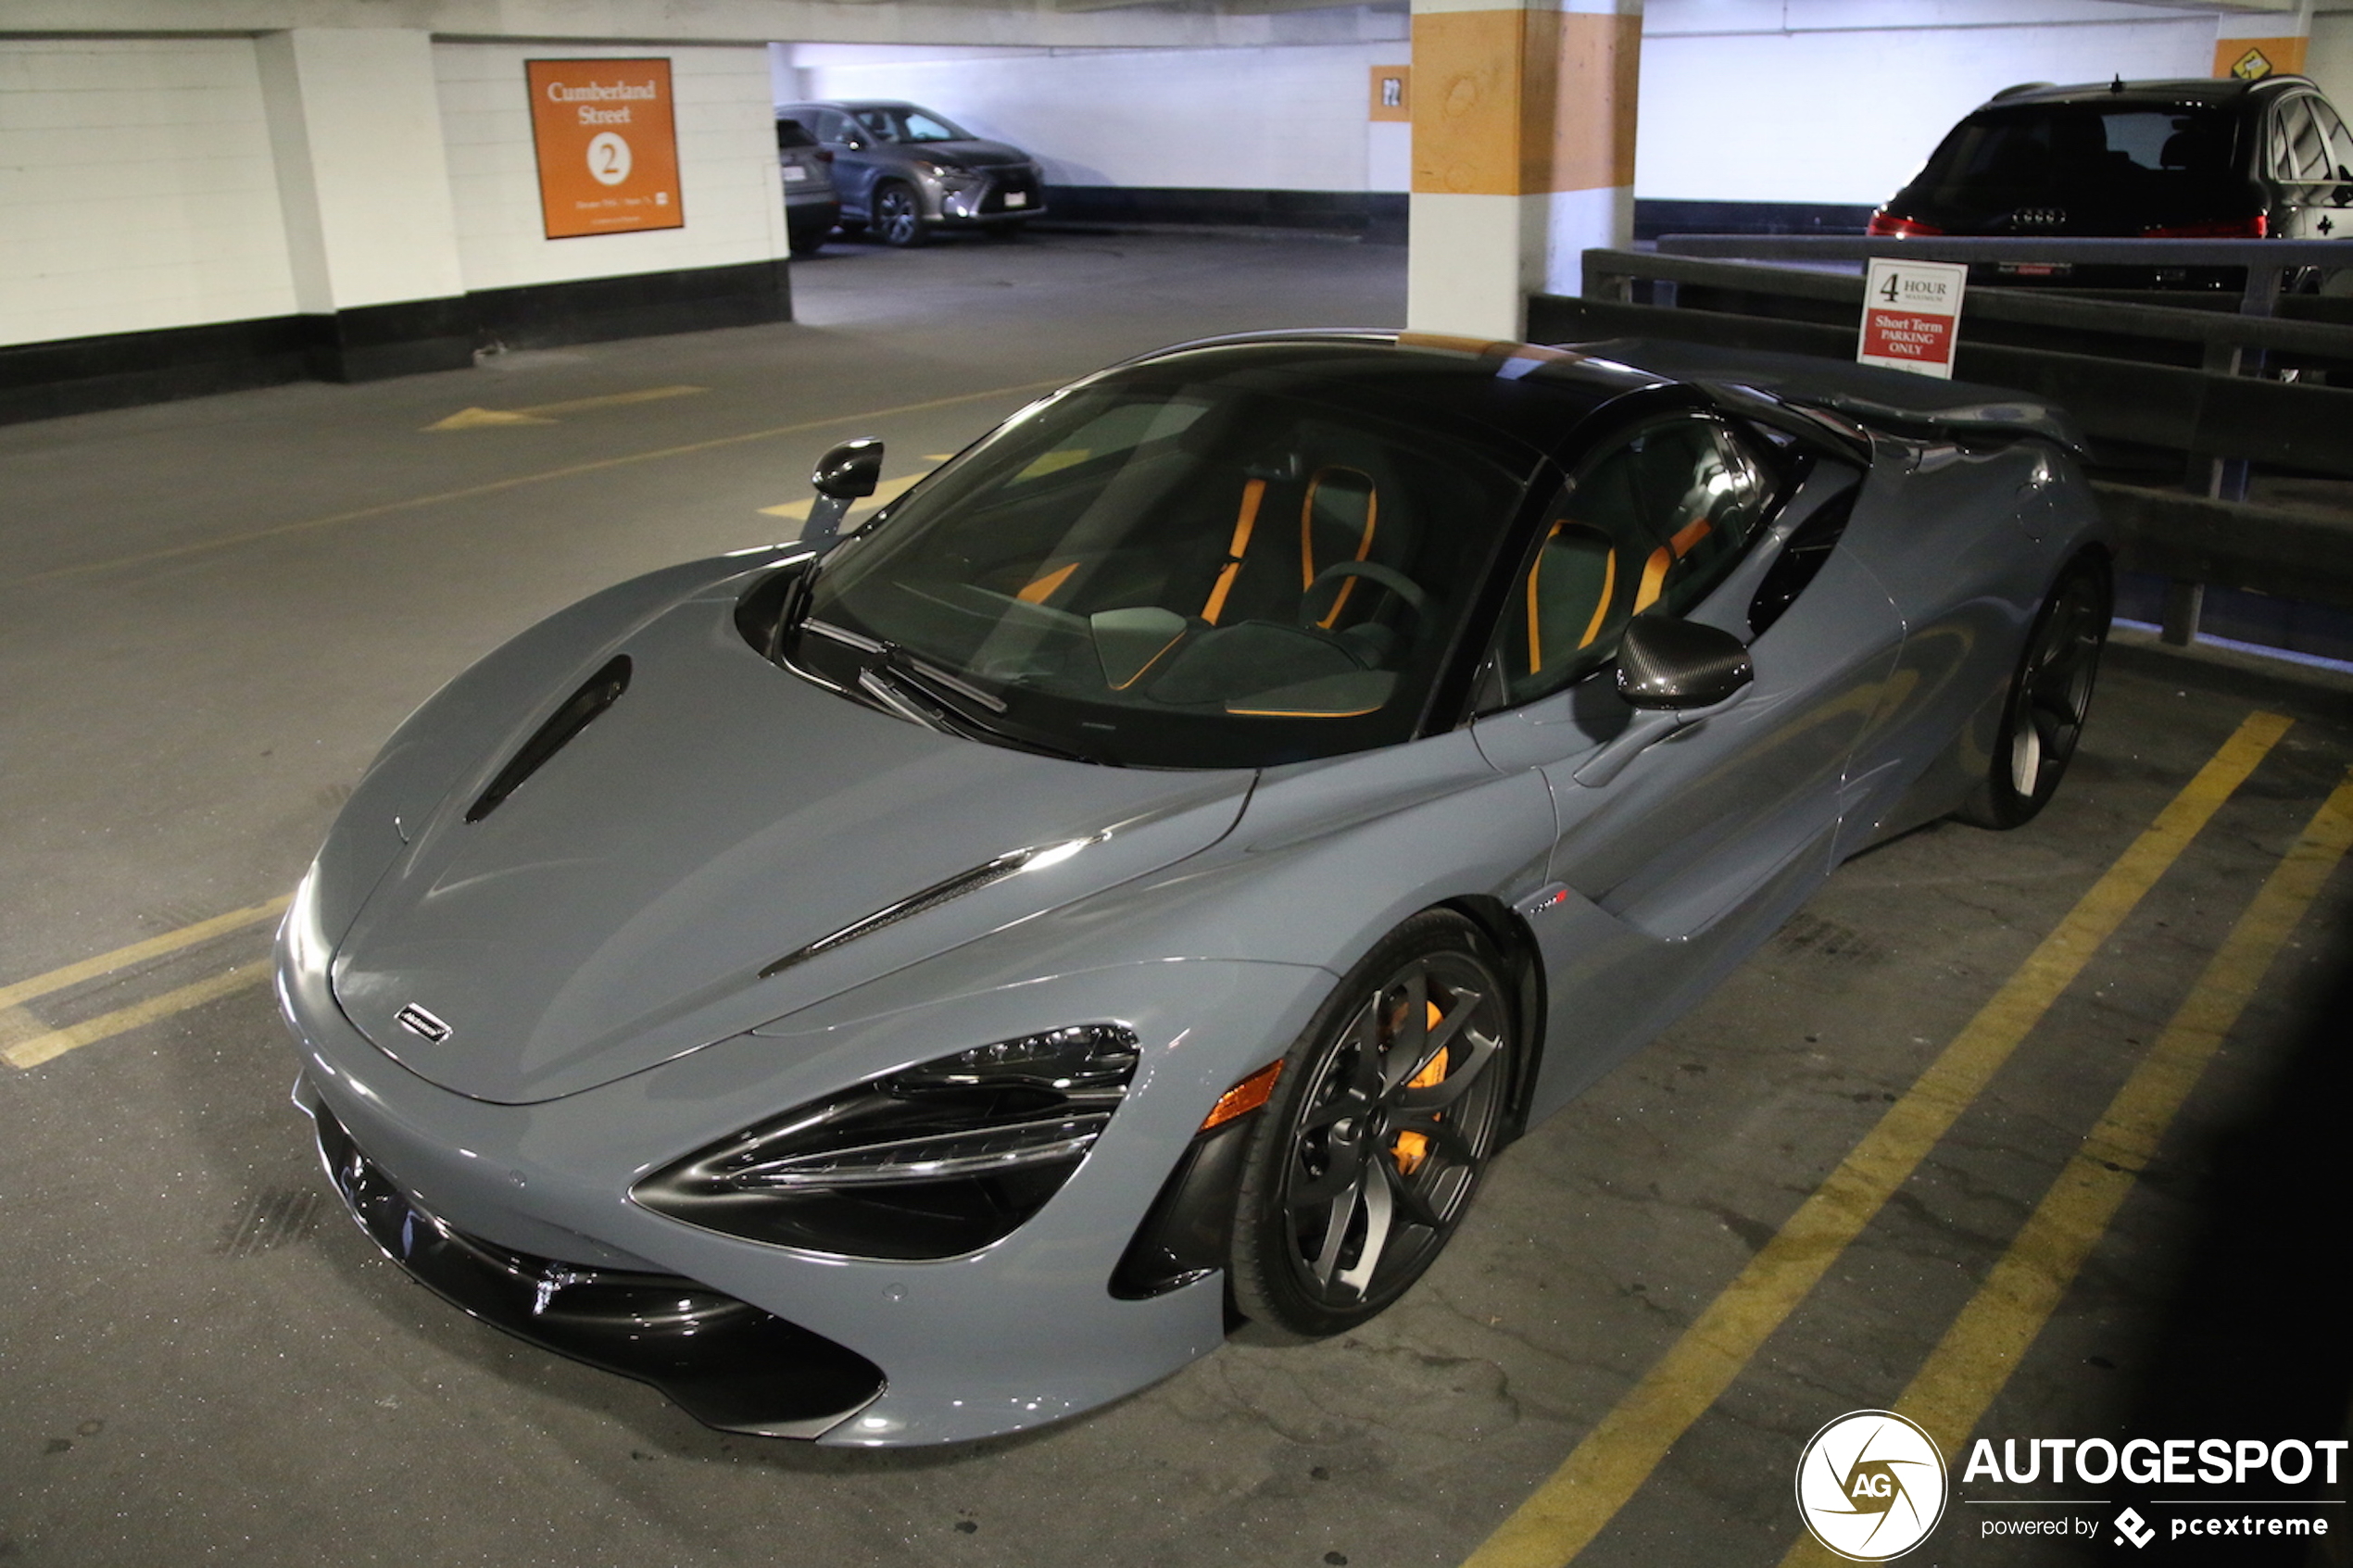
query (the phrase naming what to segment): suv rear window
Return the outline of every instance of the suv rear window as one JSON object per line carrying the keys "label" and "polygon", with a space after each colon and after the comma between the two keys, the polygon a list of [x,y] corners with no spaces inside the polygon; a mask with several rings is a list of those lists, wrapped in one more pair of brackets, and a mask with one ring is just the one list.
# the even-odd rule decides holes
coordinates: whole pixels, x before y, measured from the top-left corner
{"label": "suv rear window", "polygon": [[2124,103],[2110,105],[2066,104],[2023,105],[1988,109],[1966,118],[1935,151],[1912,188],[1938,207],[1990,217],[2021,207],[2050,205],[2148,212],[2206,203],[2224,192],[2236,163],[2234,116],[2223,106]]}

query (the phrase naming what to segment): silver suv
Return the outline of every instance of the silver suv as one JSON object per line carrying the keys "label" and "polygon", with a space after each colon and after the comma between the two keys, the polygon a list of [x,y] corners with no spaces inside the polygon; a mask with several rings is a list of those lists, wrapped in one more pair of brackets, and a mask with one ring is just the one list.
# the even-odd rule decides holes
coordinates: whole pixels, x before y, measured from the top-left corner
{"label": "silver suv", "polygon": [[1045,209],[1039,167],[1026,152],[1006,144],[977,138],[933,111],[901,101],[859,100],[780,105],[778,119],[797,122],[833,154],[832,173],[841,204],[841,228],[849,232],[870,225],[885,245],[918,245],[941,227],[972,228],[1007,238]]}

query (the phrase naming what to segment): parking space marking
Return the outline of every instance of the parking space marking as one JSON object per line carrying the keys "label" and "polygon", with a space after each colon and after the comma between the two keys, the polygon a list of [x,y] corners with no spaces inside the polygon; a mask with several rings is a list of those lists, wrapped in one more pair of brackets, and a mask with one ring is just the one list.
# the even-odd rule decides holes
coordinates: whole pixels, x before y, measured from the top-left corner
{"label": "parking space marking", "polygon": [[1902,1097],[1664,1355],[1578,1445],[1566,1461],[1467,1560],[1464,1568],[1559,1568],[1584,1549],[1644,1483],[1675,1442],[1718,1398],[1974,1099],[2147,893],[2292,726],[2286,717],[2259,711],[2252,714],[2082,898]]}
{"label": "parking space marking", "polygon": [[227,933],[277,918],[286,908],[290,898],[282,897],[264,903],[227,912],[0,988],[0,1010],[14,1008],[24,1002],[145,960],[175,952]]}
{"label": "parking space marking", "polygon": [[103,560],[57,568],[0,583],[0,588],[21,588],[64,579],[212,552],[243,545],[488,495],[538,483],[847,424],[899,417],[969,402],[1049,389],[1064,384],[1057,380],[1015,384],[879,409],[830,417],[561,467],[419,496],[414,496]]}
{"label": "parking space marking", "polygon": [[[2353,843],[2353,776],[2322,805],[2297,843],[2271,872],[2202,972],[2190,993],[1893,1408],[1928,1429],[1956,1458],[2067,1291],[2280,953]],[[1783,1568],[1827,1568],[1838,1561],[1809,1536],[1801,1536],[1782,1560]]]}
{"label": "parking space marking", "polygon": [[[926,471],[881,481],[873,495],[863,498],[853,508],[853,511],[861,512],[879,508],[900,495],[927,475]],[[760,514],[806,523],[815,499],[813,495],[790,502],[757,508]]]}
{"label": "parking space marking", "polygon": [[26,1071],[84,1046],[127,1032],[260,984],[268,978],[271,965],[265,960],[255,960],[134,1005],[108,1012],[73,1026],[54,1030],[6,1047],[0,1055],[11,1067]]}
{"label": "parking space marking", "polygon": [[709,388],[681,384],[599,395],[507,410],[472,407],[422,428],[425,433],[556,422],[567,415],[707,392]]}

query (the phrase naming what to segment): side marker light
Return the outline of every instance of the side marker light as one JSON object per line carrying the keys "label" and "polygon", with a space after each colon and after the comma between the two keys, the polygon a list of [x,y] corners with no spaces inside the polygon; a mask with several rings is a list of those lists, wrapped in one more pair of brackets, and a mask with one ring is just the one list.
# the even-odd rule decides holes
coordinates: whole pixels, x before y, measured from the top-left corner
{"label": "side marker light", "polygon": [[1198,1130],[1205,1133],[1260,1108],[1269,1100],[1283,1065],[1279,1060],[1248,1076],[1221,1096]]}

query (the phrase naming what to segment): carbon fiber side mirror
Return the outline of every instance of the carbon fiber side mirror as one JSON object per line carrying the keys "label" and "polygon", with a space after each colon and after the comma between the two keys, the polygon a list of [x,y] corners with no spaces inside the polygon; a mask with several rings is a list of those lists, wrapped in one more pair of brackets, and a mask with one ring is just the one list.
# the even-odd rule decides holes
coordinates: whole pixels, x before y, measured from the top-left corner
{"label": "carbon fiber side mirror", "polygon": [[1745,644],[1719,628],[1663,616],[1642,615],[1630,620],[1623,633],[1616,675],[1617,691],[1629,704],[1639,709],[1678,710],[1709,707],[1730,698],[1754,679],[1754,669]]}

